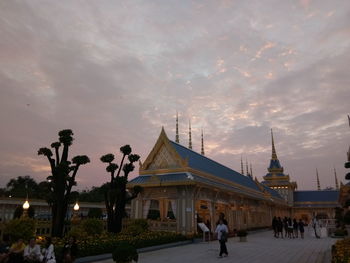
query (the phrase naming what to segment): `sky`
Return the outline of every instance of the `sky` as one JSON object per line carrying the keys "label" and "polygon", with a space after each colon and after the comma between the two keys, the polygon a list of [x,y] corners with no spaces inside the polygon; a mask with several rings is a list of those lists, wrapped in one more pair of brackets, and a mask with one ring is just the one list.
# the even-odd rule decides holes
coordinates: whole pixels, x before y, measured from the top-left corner
{"label": "sky", "polygon": [[[299,190],[316,189],[316,167],[319,173],[321,188],[334,187],[334,166],[340,181],[346,182],[344,164],[350,140],[350,132],[347,116],[350,110],[350,0],[311,0],[193,1],[189,0],[145,1],[70,0],[52,1],[37,0],[25,1],[0,1],[0,187],[4,186],[13,177],[29,175],[39,181],[45,180],[50,173],[47,161],[36,150],[57,140],[58,131],[69,128],[73,130],[75,139],[69,155],[87,154],[92,162],[81,168],[78,175],[78,189],[84,189],[107,182],[109,177],[99,159],[104,154],[112,152],[120,159],[119,146],[130,144],[134,153],[138,153],[144,161],[155,143],[163,126],[169,138],[174,140],[176,111],[179,115],[180,143],[188,146],[188,121],[192,123],[193,150],[200,152],[200,135],[203,128],[206,156],[240,172],[240,158],[253,164],[253,176],[261,180],[266,173],[271,155],[270,129],[273,128],[278,158],[292,181],[296,181]],[[137,175],[137,167],[131,178]]]}

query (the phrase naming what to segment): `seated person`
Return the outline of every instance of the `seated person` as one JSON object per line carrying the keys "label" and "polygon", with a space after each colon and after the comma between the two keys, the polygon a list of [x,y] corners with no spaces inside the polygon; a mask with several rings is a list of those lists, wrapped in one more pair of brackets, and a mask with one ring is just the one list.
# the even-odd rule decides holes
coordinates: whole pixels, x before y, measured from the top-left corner
{"label": "seated person", "polygon": [[63,251],[63,262],[66,263],[71,263],[75,261],[77,255],[78,249],[76,242],[76,241],[75,237],[70,237],[68,241],[64,246]]}
{"label": "seated person", "polygon": [[25,246],[25,245],[22,238],[19,238],[17,242],[13,243],[9,250],[9,254],[8,263],[15,263],[22,262],[23,260],[23,254]]}
{"label": "seated person", "polygon": [[41,253],[40,246],[36,244],[36,242],[35,238],[31,238],[29,241],[29,244],[25,247],[23,255],[24,259],[24,261],[30,263],[41,262],[43,259],[43,257]]}
{"label": "seated person", "polygon": [[7,261],[9,253],[9,249],[10,249],[9,245],[8,240],[3,240],[5,241],[1,242],[0,247],[0,263],[3,263]]}
{"label": "seated person", "polygon": [[43,263],[55,263],[56,261],[54,251],[54,246],[50,237],[46,237],[46,241],[45,246],[42,251],[43,257]]}

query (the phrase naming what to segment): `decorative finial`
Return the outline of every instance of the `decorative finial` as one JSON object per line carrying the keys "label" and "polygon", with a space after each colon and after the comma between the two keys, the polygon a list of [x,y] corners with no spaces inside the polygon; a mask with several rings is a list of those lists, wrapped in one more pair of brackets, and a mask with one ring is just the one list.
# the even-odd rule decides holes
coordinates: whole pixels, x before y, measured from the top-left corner
{"label": "decorative finial", "polygon": [[336,171],[335,166],[334,165],[334,170],[335,182],[335,186],[338,191],[339,187]]}
{"label": "decorative finial", "polygon": [[253,177],[252,164],[250,162],[250,176]]}
{"label": "decorative finial", "polygon": [[246,161],[246,172],[247,176],[250,176],[249,171],[247,158]]}
{"label": "decorative finial", "polygon": [[176,112],[176,131],[175,142],[178,143],[179,143],[179,136],[178,121],[178,112]]}
{"label": "decorative finial", "polygon": [[189,144],[188,148],[191,149],[192,149],[192,145],[191,132],[191,122],[189,119]]}
{"label": "decorative finial", "polygon": [[319,178],[318,171],[317,167],[316,169],[317,183],[317,190],[321,190]]}
{"label": "decorative finial", "polygon": [[242,154],[241,156],[241,174],[244,175],[244,170],[243,165]]}
{"label": "decorative finial", "polygon": [[204,148],[204,142],[203,133],[203,129],[201,132],[201,154],[204,155],[205,155]]}
{"label": "decorative finial", "polygon": [[273,160],[277,160],[277,156],[275,148],[274,141],[273,132],[271,128],[271,133],[272,147],[272,158]]}

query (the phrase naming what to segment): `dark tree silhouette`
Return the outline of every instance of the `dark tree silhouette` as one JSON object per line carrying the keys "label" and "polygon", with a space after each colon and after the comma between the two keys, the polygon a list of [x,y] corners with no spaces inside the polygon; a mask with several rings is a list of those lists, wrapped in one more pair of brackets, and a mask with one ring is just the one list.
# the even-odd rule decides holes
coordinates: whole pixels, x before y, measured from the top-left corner
{"label": "dark tree silhouette", "polygon": [[[125,145],[120,148],[121,153],[123,155],[119,166],[113,162],[115,158],[113,154],[108,154],[104,155],[99,159],[103,162],[108,164],[106,170],[110,175],[110,181],[105,187],[105,202],[107,213],[108,218],[107,219],[108,232],[119,233],[122,229],[122,220],[125,216],[125,207],[126,203],[135,198],[143,189],[139,186],[135,186],[130,193],[127,191],[126,186],[128,181],[128,177],[129,173],[133,171],[135,167],[133,163],[139,160],[140,156],[136,154],[132,154],[132,150],[129,145]],[[125,158],[127,158],[128,162],[124,163],[125,162]],[[123,171],[123,175],[120,175],[122,169]]]}
{"label": "dark tree silhouette", "polygon": [[36,198],[39,188],[38,190],[38,185],[34,179],[29,176],[19,176],[16,178],[14,178],[10,180],[7,184],[7,193],[13,197],[21,198],[25,198],[28,194],[29,197]]}
{"label": "dark tree silhouette", "polygon": [[[49,184],[52,214],[52,236],[57,237],[61,237],[63,234],[64,224],[64,220],[66,216],[71,194],[72,187],[76,185],[76,176],[80,166],[90,162],[89,158],[85,155],[74,156],[70,161],[68,160],[69,148],[72,144],[73,140],[73,132],[69,129],[59,131],[59,141],[51,144],[51,146],[55,151],[55,157],[50,149],[45,147],[38,149],[38,155],[43,155],[47,157],[50,165],[52,175],[47,178]],[[61,155],[59,150],[63,144],[63,149]]]}

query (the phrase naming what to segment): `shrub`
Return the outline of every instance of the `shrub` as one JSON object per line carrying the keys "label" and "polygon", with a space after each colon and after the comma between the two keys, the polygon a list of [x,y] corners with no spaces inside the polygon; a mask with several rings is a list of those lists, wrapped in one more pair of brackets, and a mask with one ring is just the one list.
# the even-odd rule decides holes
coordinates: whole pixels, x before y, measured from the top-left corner
{"label": "shrub", "polygon": [[350,258],[350,238],[346,238],[348,239],[338,240],[332,247],[332,262],[335,263],[345,263],[349,262]]}
{"label": "shrub", "polygon": [[136,225],[130,224],[132,225],[129,225],[126,229],[122,231],[122,235],[123,234],[129,235],[128,234],[133,236],[137,236],[143,233],[144,231],[144,230],[141,225]]}
{"label": "shrub", "polygon": [[348,225],[349,223],[350,225],[350,211],[347,211],[345,214],[343,219],[344,223]]}
{"label": "shrub", "polygon": [[113,260],[117,263],[128,263],[133,261],[137,262],[138,260],[138,254],[135,247],[125,242],[122,242],[117,245],[112,254],[113,258]]}
{"label": "shrub", "polygon": [[336,229],[334,232],[334,236],[343,236],[347,235],[347,231],[344,229]]}
{"label": "shrub", "polygon": [[137,225],[141,226],[144,231],[147,231],[148,229],[148,223],[146,219],[136,219],[134,220],[133,220],[131,224],[133,225]]}
{"label": "shrub", "polygon": [[75,225],[74,227],[73,225],[68,233],[68,238],[70,237],[74,237],[79,240],[85,240],[88,236],[88,234],[82,226],[83,225]]}
{"label": "shrub", "polygon": [[237,235],[239,237],[244,237],[248,235],[247,231],[243,229],[242,230],[238,230]]}
{"label": "shrub", "polygon": [[102,218],[102,209],[100,208],[90,208],[88,212],[88,217],[91,218],[100,218],[98,219]]}
{"label": "shrub", "polygon": [[90,218],[81,221],[82,229],[89,235],[100,235],[103,231],[103,223],[101,220],[92,218]]}
{"label": "shrub", "polygon": [[15,241],[19,239],[19,238],[23,238],[24,240],[28,240],[32,237],[35,236],[36,228],[36,221],[30,218],[22,218],[18,219],[14,219],[5,224],[4,234],[8,234],[10,237],[11,241]]}

